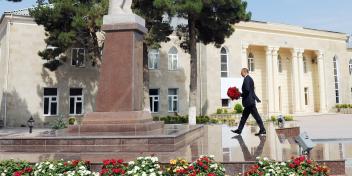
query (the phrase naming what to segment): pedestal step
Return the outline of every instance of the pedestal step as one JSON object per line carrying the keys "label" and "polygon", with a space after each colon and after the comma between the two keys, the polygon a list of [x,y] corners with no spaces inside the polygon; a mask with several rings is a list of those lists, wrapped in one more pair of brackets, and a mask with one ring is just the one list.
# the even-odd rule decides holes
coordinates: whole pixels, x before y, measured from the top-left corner
{"label": "pedestal step", "polygon": [[163,122],[156,121],[158,122],[151,121],[147,121],[149,122],[139,123],[128,123],[124,124],[112,123],[110,124],[106,122],[102,122],[95,124],[91,123],[80,125],[75,125],[69,126],[68,131],[68,132],[72,133],[83,132],[93,132],[97,133],[102,132],[132,132],[138,133],[136,132],[150,131],[158,129],[160,129],[164,126]]}
{"label": "pedestal step", "polygon": [[171,128],[167,135],[162,133],[151,135],[130,135],[132,136],[125,135],[105,136],[101,135],[97,136],[91,136],[87,135],[75,136],[68,134],[66,136],[50,137],[33,137],[23,138],[19,137],[5,138],[0,138],[0,152],[38,152],[59,153],[63,152],[72,153],[107,152],[169,152],[174,151],[186,145],[199,138],[203,135],[203,126],[193,126],[195,127],[185,128],[173,133]]}

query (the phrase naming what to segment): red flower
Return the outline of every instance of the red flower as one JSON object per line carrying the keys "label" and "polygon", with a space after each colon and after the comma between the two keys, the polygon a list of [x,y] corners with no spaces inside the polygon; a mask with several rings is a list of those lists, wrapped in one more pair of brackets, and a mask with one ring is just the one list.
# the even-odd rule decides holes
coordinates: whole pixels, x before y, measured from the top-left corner
{"label": "red flower", "polygon": [[120,159],[116,161],[120,164],[124,163],[123,162],[123,161],[124,160]]}
{"label": "red flower", "polygon": [[217,175],[213,173],[209,173],[208,176],[215,176]]}
{"label": "red flower", "polygon": [[73,166],[77,166],[79,162],[79,160],[73,160],[72,163]]}
{"label": "red flower", "polygon": [[291,163],[290,162],[289,167],[294,168],[295,166],[295,164]]}
{"label": "red flower", "polygon": [[203,167],[206,171],[208,168],[208,166],[206,165]]}
{"label": "red flower", "polygon": [[231,100],[238,100],[240,98],[241,94],[238,89],[239,88],[234,87],[230,87],[227,92],[227,94]]}
{"label": "red flower", "polygon": [[102,169],[100,173],[102,175],[107,173],[108,171],[108,169]]}
{"label": "red flower", "polygon": [[110,164],[110,160],[103,160],[103,165],[106,166]]}
{"label": "red flower", "polygon": [[32,172],[33,169],[30,167],[27,168],[26,169],[25,167],[24,172],[28,173]]}

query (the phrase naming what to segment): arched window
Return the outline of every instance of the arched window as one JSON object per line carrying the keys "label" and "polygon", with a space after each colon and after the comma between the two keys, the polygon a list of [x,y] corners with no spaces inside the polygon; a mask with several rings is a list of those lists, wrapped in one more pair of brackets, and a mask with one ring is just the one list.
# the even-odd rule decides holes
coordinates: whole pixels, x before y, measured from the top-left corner
{"label": "arched window", "polygon": [[279,54],[277,59],[278,65],[278,69],[279,73],[282,73],[282,59],[280,55]]}
{"label": "arched window", "polygon": [[159,50],[155,49],[150,49],[148,53],[148,65],[149,69],[159,69],[160,57]]}
{"label": "arched window", "polygon": [[171,70],[177,70],[178,68],[178,51],[176,47],[173,47],[169,50],[168,55],[168,69]]}
{"label": "arched window", "polygon": [[248,69],[250,72],[254,72],[255,69],[254,56],[251,52],[248,54]]}
{"label": "arched window", "polygon": [[220,52],[221,64],[221,77],[228,77],[228,54],[227,50],[223,47],[222,47]]}
{"label": "arched window", "polygon": [[351,76],[352,73],[352,57],[349,62],[349,72]]}
{"label": "arched window", "polygon": [[303,58],[303,67],[304,73],[307,73],[307,60],[304,56]]}
{"label": "arched window", "polygon": [[336,103],[340,103],[339,88],[339,65],[337,56],[334,56],[333,61],[334,74],[335,86],[335,91]]}

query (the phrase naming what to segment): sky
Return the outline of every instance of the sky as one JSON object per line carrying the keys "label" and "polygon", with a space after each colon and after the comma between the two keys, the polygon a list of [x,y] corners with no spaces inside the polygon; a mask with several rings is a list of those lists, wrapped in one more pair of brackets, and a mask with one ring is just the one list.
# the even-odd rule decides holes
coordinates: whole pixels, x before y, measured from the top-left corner
{"label": "sky", "polygon": [[[295,25],[311,28],[338,32],[342,32],[348,34],[352,34],[352,0],[246,0],[248,3],[248,9],[252,14],[252,20]],[[8,2],[7,0],[0,0],[0,14],[3,14],[3,12],[31,7],[35,4],[36,0],[23,0],[19,3]]]}

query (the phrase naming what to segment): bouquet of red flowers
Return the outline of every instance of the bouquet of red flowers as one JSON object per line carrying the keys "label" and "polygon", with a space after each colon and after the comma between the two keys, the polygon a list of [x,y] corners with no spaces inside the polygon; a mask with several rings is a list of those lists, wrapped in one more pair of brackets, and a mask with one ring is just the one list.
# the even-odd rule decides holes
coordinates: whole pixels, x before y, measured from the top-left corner
{"label": "bouquet of red flowers", "polygon": [[238,100],[240,98],[241,94],[239,91],[239,89],[235,87],[230,87],[227,92],[227,94],[231,100]]}

